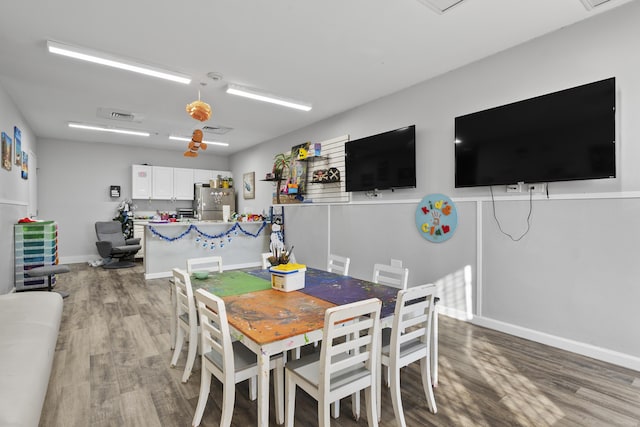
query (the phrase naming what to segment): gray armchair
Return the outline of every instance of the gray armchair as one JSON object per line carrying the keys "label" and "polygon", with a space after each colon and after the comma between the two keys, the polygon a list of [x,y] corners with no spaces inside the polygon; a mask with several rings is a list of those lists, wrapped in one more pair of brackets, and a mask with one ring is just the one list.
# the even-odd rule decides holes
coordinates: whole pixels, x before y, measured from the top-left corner
{"label": "gray armchair", "polygon": [[95,222],[95,229],[98,240],[96,244],[99,253],[102,258],[109,258],[113,261],[106,263],[102,266],[107,269],[132,267],[135,265],[134,260],[134,255],[141,249],[140,238],[125,239],[124,236],[121,223],[117,221],[108,221],[104,222]]}

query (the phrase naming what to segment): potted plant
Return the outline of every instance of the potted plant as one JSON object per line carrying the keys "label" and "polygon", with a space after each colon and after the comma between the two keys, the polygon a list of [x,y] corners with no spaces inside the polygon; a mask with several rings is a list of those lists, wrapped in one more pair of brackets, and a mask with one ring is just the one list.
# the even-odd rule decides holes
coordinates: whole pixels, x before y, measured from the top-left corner
{"label": "potted plant", "polygon": [[283,179],[285,172],[289,170],[291,161],[291,152],[287,153],[280,153],[275,155],[274,157],[273,172],[276,179]]}
{"label": "potted plant", "polygon": [[289,172],[292,156],[290,152],[288,153],[279,153],[274,156],[273,173],[277,182],[276,193],[276,203],[279,204],[280,202],[280,193],[281,181],[285,178],[285,174]]}

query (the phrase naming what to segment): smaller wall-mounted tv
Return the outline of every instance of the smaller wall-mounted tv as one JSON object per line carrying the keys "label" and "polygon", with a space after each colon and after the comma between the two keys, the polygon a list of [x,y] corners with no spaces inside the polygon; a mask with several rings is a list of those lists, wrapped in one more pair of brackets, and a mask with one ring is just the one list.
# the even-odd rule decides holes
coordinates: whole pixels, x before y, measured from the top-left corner
{"label": "smaller wall-mounted tv", "polygon": [[346,192],[380,190],[412,187],[416,187],[415,125],[405,127],[352,141],[345,143],[345,160]]}
{"label": "smaller wall-mounted tv", "polygon": [[499,185],[608,178],[615,178],[615,114],[616,98],[615,77],[603,80],[455,118],[455,187],[465,187]]}

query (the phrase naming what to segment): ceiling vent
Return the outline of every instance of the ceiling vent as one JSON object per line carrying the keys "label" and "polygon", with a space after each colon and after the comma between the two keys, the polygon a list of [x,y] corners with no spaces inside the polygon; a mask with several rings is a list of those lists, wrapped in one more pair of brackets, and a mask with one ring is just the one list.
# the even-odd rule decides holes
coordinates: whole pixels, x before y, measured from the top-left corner
{"label": "ceiling vent", "polygon": [[97,113],[98,117],[107,119],[120,121],[125,122],[130,122],[141,123],[144,117],[139,114],[117,109],[109,108],[98,108]]}
{"label": "ceiling vent", "polygon": [[202,128],[204,132],[211,133],[209,134],[223,135],[233,130],[233,128],[221,126],[205,126]]}
{"label": "ceiling vent", "polygon": [[610,0],[581,0],[581,1],[586,9],[589,10],[593,9],[593,8],[601,5],[608,2]]}
{"label": "ceiling vent", "polygon": [[[438,13],[441,14],[449,10],[455,6],[463,2],[463,0],[416,0],[429,8]],[[585,1],[595,1],[593,0],[582,0]]]}

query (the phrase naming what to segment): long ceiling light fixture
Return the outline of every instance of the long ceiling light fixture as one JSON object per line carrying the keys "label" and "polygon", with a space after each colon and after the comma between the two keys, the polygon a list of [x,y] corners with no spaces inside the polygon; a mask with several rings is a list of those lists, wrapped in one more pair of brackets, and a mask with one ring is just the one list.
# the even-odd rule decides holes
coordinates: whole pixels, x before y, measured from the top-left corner
{"label": "long ceiling light fixture", "polygon": [[416,0],[419,2],[436,12],[436,13],[441,14],[449,10],[453,7],[463,2],[465,0]]}
{"label": "long ceiling light fixture", "polygon": [[147,65],[116,57],[112,55],[87,48],[74,46],[47,40],[47,47],[49,52],[98,64],[138,73],[168,80],[184,84],[190,84],[192,78],[187,75]]}
{"label": "long ceiling light fixture", "polygon": [[[191,138],[171,135],[170,134],[169,139],[178,141],[189,142],[193,139]],[[229,143],[204,140],[201,142],[203,142],[209,145],[214,145],[227,147],[230,145],[228,144]]]}
{"label": "long ceiling light fixture", "polygon": [[275,104],[303,111],[309,111],[313,108],[311,105],[303,102],[293,100],[272,95],[261,92],[254,89],[247,88],[231,84],[229,84],[226,89],[226,93],[241,96],[252,99]]}
{"label": "long ceiling light fixture", "polygon": [[69,122],[68,126],[72,128],[97,131],[114,133],[141,136],[149,137],[151,133],[143,131],[137,131],[125,129],[117,128],[95,125],[91,125],[74,122]]}
{"label": "long ceiling light fixture", "polygon": [[584,5],[585,9],[589,11],[596,7],[608,2],[610,0],[581,0],[582,4]]}

